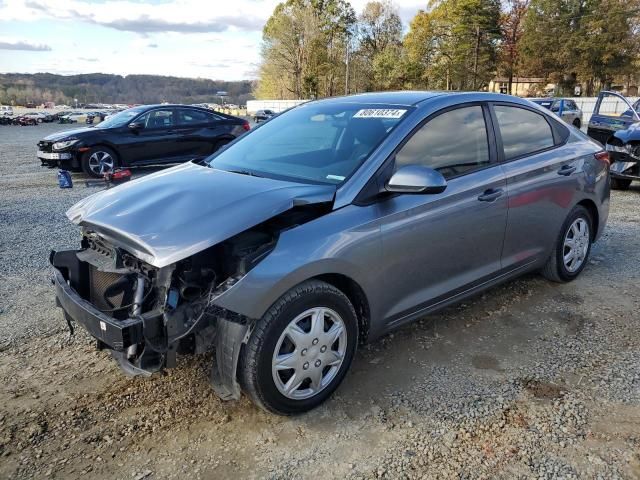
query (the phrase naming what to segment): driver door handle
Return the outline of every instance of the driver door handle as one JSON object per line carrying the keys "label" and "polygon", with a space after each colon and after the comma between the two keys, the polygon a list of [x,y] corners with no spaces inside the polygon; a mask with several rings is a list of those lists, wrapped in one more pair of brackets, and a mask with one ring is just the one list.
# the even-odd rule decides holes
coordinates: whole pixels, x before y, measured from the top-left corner
{"label": "driver door handle", "polygon": [[503,195],[503,190],[501,189],[493,189],[493,188],[485,191],[484,193],[477,197],[479,201],[488,202],[492,202],[496,200],[498,198]]}

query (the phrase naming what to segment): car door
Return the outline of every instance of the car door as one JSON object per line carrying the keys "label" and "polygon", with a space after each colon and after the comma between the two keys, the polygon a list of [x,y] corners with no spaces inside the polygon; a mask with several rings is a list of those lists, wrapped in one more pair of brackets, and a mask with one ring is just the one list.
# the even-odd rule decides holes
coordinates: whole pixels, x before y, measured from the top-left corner
{"label": "car door", "polygon": [[595,108],[588,125],[587,134],[604,145],[607,141],[616,131],[628,128],[632,124],[640,121],[640,117],[629,101],[623,96],[614,92],[601,92],[597,99]]}
{"label": "car door", "polygon": [[207,112],[202,110],[185,108],[176,108],[177,118],[177,124],[175,129],[178,136],[177,142],[179,144],[181,155],[192,158],[202,158],[212,153],[219,140],[218,137],[231,130],[225,126],[225,122],[223,118],[211,112]]}
{"label": "car door", "polygon": [[415,131],[395,154],[395,168],[416,164],[439,170],[449,182],[444,192],[437,194],[399,194],[378,203],[380,219],[383,254],[389,267],[385,275],[389,282],[382,304],[388,306],[385,315],[391,327],[415,317],[419,313],[482,283],[496,274],[501,268],[500,257],[506,224],[507,210],[506,181],[501,167],[497,162],[494,139],[487,107],[480,104],[468,104],[439,112]]}
{"label": "car door", "polygon": [[581,187],[582,161],[576,157],[571,145],[562,146],[569,133],[565,126],[543,114],[523,106],[496,103],[492,105],[496,128],[497,143],[507,181],[509,211],[502,258],[503,267],[507,269],[524,268],[546,260],[560,228],[570,209],[577,201],[576,196]]}
{"label": "car door", "polygon": [[163,163],[176,161],[180,155],[180,148],[177,143],[178,135],[175,129],[175,114],[173,108],[158,108],[147,112],[134,119],[125,130],[122,137],[117,141],[121,142],[119,151],[126,164],[144,164]]}

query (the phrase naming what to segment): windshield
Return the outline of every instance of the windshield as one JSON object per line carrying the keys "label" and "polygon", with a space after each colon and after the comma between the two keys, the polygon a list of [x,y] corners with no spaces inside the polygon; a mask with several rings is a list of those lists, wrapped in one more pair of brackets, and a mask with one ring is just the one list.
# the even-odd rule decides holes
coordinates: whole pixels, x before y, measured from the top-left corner
{"label": "windshield", "polygon": [[123,126],[128,123],[135,117],[144,111],[146,107],[134,107],[113,115],[106,119],[95,127],[100,128],[110,128],[119,127]]}
{"label": "windshield", "polygon": [[315,183],[334,184],[341,183],[355,171],[388,134],[408,113],[409,107],[351,104],[319,104],[304,104],[275,117],[210,158],[209,165],[214,168],[254,175]]}

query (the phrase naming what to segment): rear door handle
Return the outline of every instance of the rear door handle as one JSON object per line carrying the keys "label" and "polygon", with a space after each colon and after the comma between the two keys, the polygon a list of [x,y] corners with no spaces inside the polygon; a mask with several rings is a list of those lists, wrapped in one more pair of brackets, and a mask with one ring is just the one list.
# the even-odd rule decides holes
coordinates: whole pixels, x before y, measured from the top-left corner
{"label": "rear door handle", "polygon": [[484,192],[484,193],[477,197],[479,201],[489,202],[493,202],[494,201],[498,198],[503,195],[503,190],[501,189],[489,189]]}
{"label": "rear door handle", "polygon": [[576,170],[576,166],[572,165],[563,165],[557,172],[559,175],[568,176],[575,172]]}

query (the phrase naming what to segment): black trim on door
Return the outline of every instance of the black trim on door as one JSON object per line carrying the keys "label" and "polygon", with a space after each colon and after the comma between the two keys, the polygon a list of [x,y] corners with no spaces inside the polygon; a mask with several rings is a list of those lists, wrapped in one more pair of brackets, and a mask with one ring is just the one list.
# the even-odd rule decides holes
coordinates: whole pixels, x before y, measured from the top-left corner
{"label": "black trim on door", "polygon": [[[492,102],[486,102],[491,112],[491,116],[494,126],[494,133],[498,147],[499,162],[502,163],[515,161],[523,158],[553,150],[565,145],[567,143],[570,133],[565,126],[560,124],[552,118],[534,108],[519,104],[515,104],[507,102]],[[503,106],[522,109],[532,112],[543,117],[551,129],[554,145],[546,148],[524,154],[514,158],[506,159],[504,155],[504,147],[498,120],[494,108],[496,106]]]}
{"label": "black trim on door", "polygon": [[[458,104],[446,107],[434,112],[419,122],[402,140],[394,149],[357,195],[353,202],[355,205],[367,205],[375,201],[375,194],[380,191],[387,179],[382,179],[381,176],[389,176],[393,174],[392,164],[395,162],[395,156],[414,135],[428,122],[437,117],[450,111],[476,106],[481,106],[485,123],[485,131],[487,138],[489,149],[489,164],[483,167],[466,172],[447,178],[447,181],[484,170],[484,169],[491,168],[500,163],[498,155],[500,151],[496,142],[496,135],[494,123],[488,101],[472,101]],[[384,197],[385,199],[399,194],[394,194]]]}

